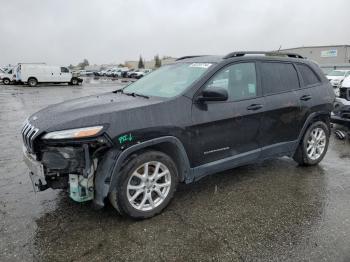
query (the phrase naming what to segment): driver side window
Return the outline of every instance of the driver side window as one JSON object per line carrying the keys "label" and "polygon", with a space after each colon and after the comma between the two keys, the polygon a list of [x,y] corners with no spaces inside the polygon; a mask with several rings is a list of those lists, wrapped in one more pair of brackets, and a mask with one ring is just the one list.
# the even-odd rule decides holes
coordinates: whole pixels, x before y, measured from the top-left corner
{"label": "driver side window", "polygon": [[247,63],[239,63],[228,66],[219,71],[210,81],[206,84],[205,89],[210,88],[216,88],[225,89],[228,93],[229,101],[233,101],[256,97],[257,93],[256,74],[255,63],[249,62]]}
{"label": "driver side window", "polygon": [[61,73],[69,73],[69,70],[67,68],[63,67],[61,67]]}

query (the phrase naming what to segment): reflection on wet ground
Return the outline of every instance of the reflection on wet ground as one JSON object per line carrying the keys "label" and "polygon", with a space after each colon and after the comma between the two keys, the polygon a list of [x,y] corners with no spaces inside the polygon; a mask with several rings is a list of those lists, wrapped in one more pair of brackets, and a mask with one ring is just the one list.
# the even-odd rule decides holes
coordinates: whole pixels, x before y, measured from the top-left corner
{"label": "reflection on wet ground", "polygon": [[99,211],[92,210],[89,204],[78,204],[69,199],[64,192],[48,190],[35,196],[32,191],[26,168],[21,161],[21,144],[19,131],[22,120],[29,114],[49,104],[56,103],[67,99],[117,89],[119,85],[90,83],[77,88],[60,86],[29,88],[12,86],[6,88],[0,85],[0,135],[1,139],[0,164],[0,261],[86,261],[106,260],[135,261],[178,261],[201,260],[238,261],[273,260],[286,261],[310,260],[315,261],[350,261],[350,170],[349,166],[350,154],[350,142],[332,139],[329,151],[323,162],[317,167],[306,168],[298,167],[292,160],[285,158],[270,160],[260,164],[250,165],[210,176],[192,185],[180,185],[174,199],[168,208],[157,217],[143,221],[134,221],[120,217],[110,205]]}

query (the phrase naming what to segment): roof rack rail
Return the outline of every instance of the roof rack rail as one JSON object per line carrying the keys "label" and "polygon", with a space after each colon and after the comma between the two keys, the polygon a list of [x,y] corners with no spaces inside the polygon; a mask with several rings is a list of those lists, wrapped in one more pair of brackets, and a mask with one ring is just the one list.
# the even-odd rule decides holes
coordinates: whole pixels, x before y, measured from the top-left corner
{"label": "roof rack rail", "polygon": [[247,55],[257,55],[274,56],[285,56],[293,58],[297,58],[304,59],[304,57],[296,53],[287,53],[276,51],[236,51],[238,52],[234,52],[230,53],[223,57],[223,59],[226,59],[235,57],[239,57]]}
{"label": "roof rack rail", "polygon": [[205,55],[193,55],[191,56],[184,56],[176,59],[175,61],[184,60],[185,59],[192,58],[201,57]]}

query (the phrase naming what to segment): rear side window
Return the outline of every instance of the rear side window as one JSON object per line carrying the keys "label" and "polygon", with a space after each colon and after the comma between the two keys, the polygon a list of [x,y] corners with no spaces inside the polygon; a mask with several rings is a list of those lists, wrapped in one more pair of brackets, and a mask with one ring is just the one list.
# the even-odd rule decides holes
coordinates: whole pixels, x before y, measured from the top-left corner
{"label": "rear side window", "polygon": [[297,73],[293,65],[289,63],[267,62],[261,62],[261,75],[264,94],[272,94],[295,90],[299,88],[299,81]]}
{"label": "rear side window", "polygon": [[301,75],[305,86],[308,86],[313,85],[319,83],[320,83],[320,81],[316,74],[311,70],[309,66],[301,64],[297,64],[297,67]]}

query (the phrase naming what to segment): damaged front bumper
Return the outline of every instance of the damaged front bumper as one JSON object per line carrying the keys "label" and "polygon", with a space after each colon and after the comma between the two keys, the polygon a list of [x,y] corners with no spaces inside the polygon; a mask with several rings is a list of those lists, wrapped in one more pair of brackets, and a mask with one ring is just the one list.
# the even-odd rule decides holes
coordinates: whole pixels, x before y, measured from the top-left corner
{"label": "damaged front bumper", "polygon": [[29,176],[31,180],[33,188],[35,193],[37,192],[46,190],[48,187],[45,179],[44,168],[42,164],[38,161],[36,159],[35,155],[30,154],[24,146],[23,149],[23,157],[24,161],[29,169]]}
{"label": "damaged front bumper", "polygon": [[29,174],[35,192],[46,190],[47,188],[68,190],[69,195],[74,201],[81,202],[92,200],[96,208],[102,208],[104,205],[104,201],[111,189],[111,182],[114,186],[116,181],[111,181],[115,171],[115,167],[120,161],[119,156],[121,152],[118,148],[110,150],[106,146],[106,151],[98,157],[89,151],[89,147],[86,143],[80,146],[72,145],[63,147],[52,145],[45,145],[38,155],[30,153],[24,145],[23,150],[23,158],[30,171]]}
{"label": "damaged front bumper", "polygon": [[336,100],[334,104],[334,110],[332,114],[331,115],[331,121],[332,123],[342,125],[350,128],[350,101],[347,100],[343,98],[336,98]]}
{"label": "damaged front bumper", "polygon": [[[70,198],[77,202],[82,202],[94,200],[95,206],[101,207],[104,205],[103,201],[106,196],[105,187],[105,174],[100,174],[96,177],[97,173],[94,166],[99,166],[96,161],[93,165],[91,157],[88,152],[88,147],[76,148],[74,150],[68,147],[62,148],[50,148],[41,155],[41,161],[38,160],[36,155],[30,153],[24,145],[23,150],[23,158],[29,170],[29,176],[35,193],[46,190],[47,188],[58,189],[63,189],[68,191]],[[81,167],[85,165],[85,169]],[[95,180],[97,184],[95,188]]]}

